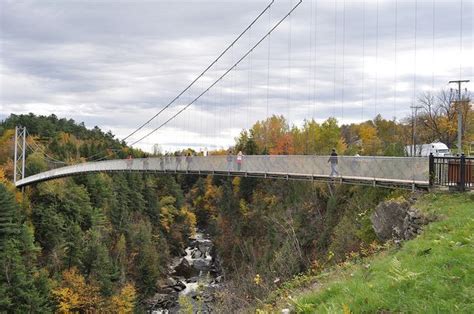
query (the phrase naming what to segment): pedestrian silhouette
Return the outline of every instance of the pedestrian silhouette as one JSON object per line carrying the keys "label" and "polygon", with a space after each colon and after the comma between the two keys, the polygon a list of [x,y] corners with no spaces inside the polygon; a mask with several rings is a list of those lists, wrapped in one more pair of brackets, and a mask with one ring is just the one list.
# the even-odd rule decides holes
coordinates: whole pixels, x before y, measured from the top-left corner
{"label": "pedestrian silhouette", "polygon": [[339,176],[339,172],[337,171],[338,157],[338,156],[335,149],[332,149],[332,152],[329,157],[328,162],[330,162],[331,168],[331,173],[330,175],[331,177],[335,175]]}

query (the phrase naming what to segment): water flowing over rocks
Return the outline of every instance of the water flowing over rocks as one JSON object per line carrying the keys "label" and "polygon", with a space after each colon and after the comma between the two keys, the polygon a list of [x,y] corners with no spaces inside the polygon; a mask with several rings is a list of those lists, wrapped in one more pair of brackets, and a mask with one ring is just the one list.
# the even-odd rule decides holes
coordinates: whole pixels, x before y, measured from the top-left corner
{"label": "water flowing over rocks", "polygon": [[210,305],[214,300],[214,293],[219,287],[223,280],[220,264],[213,243],[200,232],[196,232],[195,236],[189,239],[189,246],[185,249],[185,253],[183,257],[176,257],[169,267],[169,277],[160,284],[158,292],[151,298],[144,302],[150,313],[156,314],[167,313],[177,313],[179,310],[179,302],[180,298],[187,298],[187,303],[195,309],[194,312],[206,313],[210,313]]}

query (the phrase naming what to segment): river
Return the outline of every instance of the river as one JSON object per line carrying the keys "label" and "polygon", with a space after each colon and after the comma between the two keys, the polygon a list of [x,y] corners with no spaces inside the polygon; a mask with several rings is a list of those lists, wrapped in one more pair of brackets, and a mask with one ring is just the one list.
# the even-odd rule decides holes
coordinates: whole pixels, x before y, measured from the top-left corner
{"label": "river", "polygon": [[209,237],[202,232],[197,231],[194,236],[189,239],[189,245],[185,250],[185,255],[181,257],[175,257],[169,266],[169,275],[164,284],[160,287],[158,292],[151,298],[145,301],[149,313],[156,314],[176,313],[181,309],[186,312],[192,309],[193,312],[210,313],[212,304],[214,300],[214,293],[222,283],[222,279],[220,263],[213,244]]}

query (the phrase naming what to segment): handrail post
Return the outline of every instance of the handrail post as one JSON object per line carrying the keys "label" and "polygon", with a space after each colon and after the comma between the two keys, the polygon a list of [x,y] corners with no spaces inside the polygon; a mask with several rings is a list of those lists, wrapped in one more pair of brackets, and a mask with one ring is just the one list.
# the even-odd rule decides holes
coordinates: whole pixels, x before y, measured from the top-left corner
{"label": "handrail post", "polygon": [[429,186],[431,189],[434,185],[435,176],[434,161],[434,157],[432,153],[430,153],[429,158]]}
{"label": "handrail post", "polygon": [[461,192],[464,192],[465,190],[465,169],[465,157],[464,153],[462,153],[460,159],[460,187],[459,187]]}

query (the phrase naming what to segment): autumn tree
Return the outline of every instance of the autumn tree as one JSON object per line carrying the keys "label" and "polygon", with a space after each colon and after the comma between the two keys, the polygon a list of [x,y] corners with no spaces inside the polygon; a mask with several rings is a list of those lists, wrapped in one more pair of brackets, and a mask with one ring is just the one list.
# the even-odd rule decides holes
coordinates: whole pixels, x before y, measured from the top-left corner
{"label": "autumn tree", "polygon": [[57,309],[59,313],[82,312],[92,312],[100,310],[104,303],[104,300],[101,296],[99,287],[93,283],[87,283],[84,277],[81,275],[76,267],[72,267],[71,269],[65,270],[62,274],[62,280],[56,287],[52,289],[52,293],[58,305]]}
{"label": "autumn tree", "polygon": [[470,94],[467,92],[463,93],[462,98],[465,101],[457,102],[457,94],[452,90],[443,90],[436,94],[430,92],[424,93],[418,98],[418,102],[423,108],[417,118],[417,125],[420,126],[417,130],[419,141],[429,143],[435,141],[440,141],[451,147],[456,144],[458,119],[457,116],[458,109],[461,110],[462,116],[463,128],[462,132],[465,137],[469,135],[468,131],[472,123],[472,108],[470,102]]}

